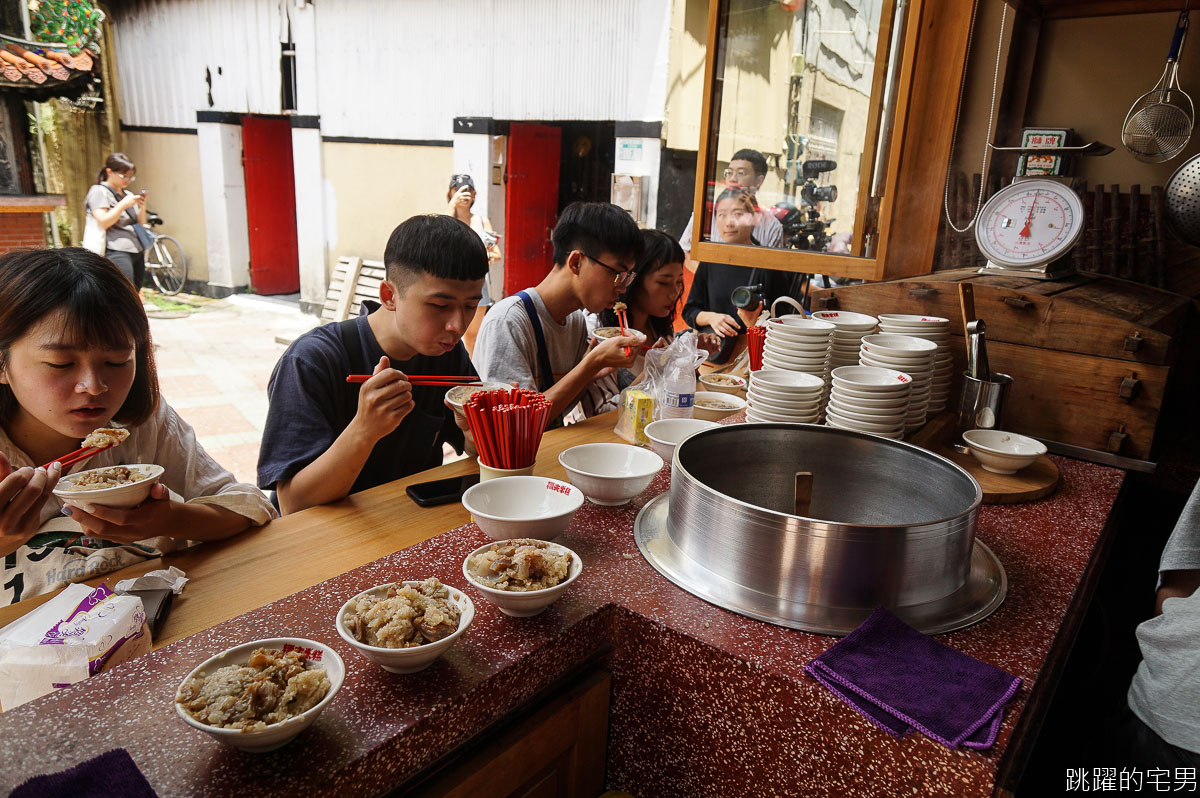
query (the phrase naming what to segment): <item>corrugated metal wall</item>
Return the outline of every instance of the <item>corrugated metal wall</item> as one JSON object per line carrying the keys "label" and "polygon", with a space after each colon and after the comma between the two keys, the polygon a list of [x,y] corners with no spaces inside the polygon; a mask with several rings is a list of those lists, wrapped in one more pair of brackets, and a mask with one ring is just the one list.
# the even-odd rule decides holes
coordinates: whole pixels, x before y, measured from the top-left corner
{"label": "corrugated metal wall", "polygon": [[[316,5],[318,104],[323,135],[420,140],[450,140],[455,116],[538,120],[661,120],[665,103],[668,32],[671,0],[340,0]],[[122,119],[127,124],[172,127],[194,127],[196,110],[209,109],[205,68],[213,75],[212,110],[279,113],[279,31],[290,0],[130,0],[115,9],[122,91]],[[314,91],[312,86],[299,86],[299,93]]]}
{"label": "corrugated metal wall", "polygon": [[280,32],[286,32],[286,8],[291,0],[132,0],[113,5],[121,96],[121,118],[125,124],[164,127],[195,128],[197,110],[274,114],[280,113]]}

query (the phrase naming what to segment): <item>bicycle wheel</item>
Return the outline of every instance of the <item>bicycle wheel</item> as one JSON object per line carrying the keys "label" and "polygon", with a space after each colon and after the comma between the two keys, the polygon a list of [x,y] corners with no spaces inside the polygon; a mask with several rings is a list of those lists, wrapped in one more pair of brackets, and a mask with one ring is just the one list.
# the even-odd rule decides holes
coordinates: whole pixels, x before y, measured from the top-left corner
{"label": "bicycle wheel", "polygon": [[145,254],[146,268],[150,273],[154,283],[162,293],[172,295],[178,293],[185,284],[187,269],[186,256],[182,247],[176,239],[167,235],[158,235],[154,244]]}

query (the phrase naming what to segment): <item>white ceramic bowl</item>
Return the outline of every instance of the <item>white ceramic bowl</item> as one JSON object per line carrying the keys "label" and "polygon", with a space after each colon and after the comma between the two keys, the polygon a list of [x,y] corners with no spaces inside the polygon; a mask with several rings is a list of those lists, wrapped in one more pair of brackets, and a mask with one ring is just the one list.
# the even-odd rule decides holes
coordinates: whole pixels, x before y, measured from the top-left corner
{"label": "white ceramic bowl", "polygon": [[763,365],[788,370],[798,370],[807,373],[822,373],[828,359],[824,357],[816,359],[797,359],[764,352]]}
{"label": "white ceramic bowl", "polygon": [[559,553],[568,553],[573,555],[567,578],[562,582],[552,587],[539,590],[519,592],[502,590],[484,585],[474,579],[467,568],[470,557],[485,550],[494,544],[487,544],[476,549],[464,559],[462,567],[463,574],[470,586],[477,590],[489,601],[497,606],[503,614],[515,617],[530,617],[540,613],[556,601],[578,577],[582,571],[582,561],[575,552],[558,544],[549,545]]}
{"label": "white ceramic bowl", "polygon": [[808,413],[820,407],[820,395],[814,397],[810,400],[801,400],[793,401],[773,399],[753,392],[748,395],[748,407],[755,407],[779,412]]}
{"label": "white ceramic bowl", "polygon": [[893,408],[882,412],[878,409],[870,410],[848,406],[831,399],[827,406],[827,411],[834,412],[846,418],[873,424],[881,424],[889,426],[897,426],[904,420],[907,412],[905,408]]}
{"label": "white ceramic bowl", "polygon": [[66,504],[84,509],[83,504],[119,508],[131,508],[140,504],[148,497],[154,483],[158,481],[164,472],[163,467],[156,464],[132,464],[127,467],[148,475],[139,480],[115,487],[90,490],[71,491],[62,487],[73,483],[84,475],[92,472],[106,470],[116,466],[107,466],[89,469],[61,477],[53,493]]}
{"label": "white ceramic bowl", "polygon": [[863,351],[872,352],[893,357],[909,359],[932,359],[937,349],[937,344],[922,338],[904,335],[883,333],[866,336],[862,339],[861,346]]}
{"label": "white ceramic bowl", "polygon": [[963,438],[967,443],[971,453],[984,469],[1001,474],[1012,474],[1030,465],[1039,457],[1047,452],[1047,447],[1038,440],[1026,436],[999,430],[977,429],[963,432]]}
{"label": "white ceramic bowl", "polygon": [[507,383],[497,382],[485,382],[479,385],[465,385],[452,387],[445,393],[445,399],[452,407],[454,411],[460,415],[464,414],[463,404],[471,394],[481,391],[505,389],[510,391],[513,387]]}
{"label": "white ceramic bowl", "polygon": [[881,325],[886,324],[904,325],[922,327],[936,327],[949,325],[949,319],[942,317],[908,314],[880,314],[878,318]]}
{"label": "white ceramic bowl", "polygon": [[180,686],[202,671],[207,675],[225,666],[246,663],[254,650],[260,648],[282,649],[286,646],[306,649],[312,652],[320,652],[320,666],[324,668],[330,681],[330,687],[324,698],[312,708],[297,716],[256,731],[218,728],[201,723],[192,717],[179,703],[175,703],[176,712],[185,723],[208,734],[219,741],[244,751],[258,753],[274,750],[289,742],[312,723],[329,704],[342,686],[345,678],[345,664],[336,651],[323,643],[307,639],[283,637],[257,640],[230,648],[206,660],[186,675]]}
{"label": "white ceramic bowl", "polygon": [[774,391],[803,391],[807,390],[812,391],[824,389],[825,381],[817,376],[799,372],[761,369],[750,373],[750,387],[764,387]]}
{"label": "white ceramic bowl", "polygon": [[[726,374],[705,374],[700,376],[698,381],[704,386],[704,390],[709,392],[724,393],[736,395],[743,391],[747,388],[748,381],[744,378],[739,376]],[[722,378],[722,381],[733,381],[735,384],[722,384],[718,381],[714,381],[718,378]]]}
{"label": "white ceramic bowl", "polygon": [[676,446],[685,439],[698,432],[714,427],[719,426],[716,422],[702,419],[674,418],[676,419],[662,419],[648,424],[644,429],[644,433],[651,442],[651,447],[665,462],[671,463]]}
{"label": "white ceramic bowl", "polygon": [[810,318],[803,318],[795,314],[768,320],[768,330],[778,330],[796,334],[807,334],[811,336],[822,337],[826,336],[835,329],[835,325],[829,322]]}
{"label": "white ceramic bowl", "polygon": [[747,409],[747,420],[761,422],[811,423],[815,423],[819,416],[819,412],[815,411],[807,414],[783,414],[755,407]]}
{"label": "white ceramic bowl", "polygon": [[[631,445],[612,443],[593,443],[571,447],[560,453],[558,460],[567,472],[572,483],[583,491],[584,495],[595,504],[612,506],[623,505],[647,487],[664,464],[663,459],[656,453]],[[744,400],[724,394],[711,394],[724,399],[736,400],[744,405]],[[510,535],[506,537],[533,537],[530,535]]]}
{"label": "white ceramic bowl", "polygon": [[583,503],[584,493],[577,487],[562,481],[536,476],[508,476],[488,480],[471,487],[462,495],[462,504],[471,513],[476,524],[490,537],[499,540],[521,537],[534,537],[550,541],[567,527],[575,513]]}
{"label": "white ceramic bowl", "polygon": [[878,323],[878,318],[865,314],[846,311],[832,310],[823,310],[812,313],[811,318],[817,320],[830,322],[840,330],[867,330],[874,329]]}
{"label": "white ceramic bowl", "polygon": [[894,433],[902,429],[902,423],[898,421],[884,424],[879,424],[861,421],[844,416],[834,411],[827,409],[826,416],[829,421],[845,428],[880,434],[889,433]]}
{"label": "white ceramic bowl", "polygon": [[910,403],[910,394],[902,394],[898,396],[887,395],[882,398],[875,398],[879,394],[866,394],[862,396],[852,395],[838,385],[831,393],[831,400],[836,399],[845,405],[857,408],[875,408],[882,409],[899,408],[903,409]]}
{"label": "white ceramic bowl", "polygon": [[[344,618],[353,601],[360,596],[368,594],[385,596],[390,583],[373,587],[356,595],[343,604],[336,617],[335,623],[339,635],[362,655],[387,671],[399,674],[415,673],[427,667],[456,643],[473,621],[475,612],[472,600],[458,589],[446,585],[450,600],[454,602],[460,611],[460,617],[458,629],[440,640],[409,648],[390,648],[367,645],[355,639],[344,626]],[[402,584],[416,588],[422,582],[408,580]]]}
{"label": "white ceramic bowl", "polygon": [[[747,391],[747,396],[756,395],[762,398],[774,399],[787,402],[796,402],[805,403],[819,399],[825,390],[822,386],[811,388],[777,389],[759,381],[755,381]],[[804,374],[819,379],[814,375]]]}
{"label": "white ceramic bowl", "polygon": [[[746,404],[745,399],[734,395],[700,391],[695,394],[694,401],[693,417],[701,420],[717,421],[745,409]],[[701,401],[721,402],[727,405],[736,405],[731,409],[724,409],[708,408],[700,406]]]}
{"label": "white ceramic bowl", "polygon": [[842,384],[855,390],[874,393],[884,393],[904,390],[911,385],[912,379],[908,374],[896,370],[866,366],[845,366],[833,370],[831,377],[835,385]]}
{"label": "white ceramic bowl", "polygon": [[822,340],[800,343],[784,340],[777,340],[769,338],[764,342],[764,351],[770,351],[792,356],[811,356],[823,354],[830,348],[830,341]]}

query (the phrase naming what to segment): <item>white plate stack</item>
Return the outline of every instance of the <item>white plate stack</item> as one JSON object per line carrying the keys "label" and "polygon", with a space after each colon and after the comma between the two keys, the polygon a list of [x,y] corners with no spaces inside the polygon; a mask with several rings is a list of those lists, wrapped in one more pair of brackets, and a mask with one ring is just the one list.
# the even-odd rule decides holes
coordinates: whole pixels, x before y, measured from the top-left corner
{"label": "white plate stack", "polygon": [[877,319],[870,315],[845,311],[827,310],[814,312],[811,318],[829,322],[835,325],[832,337],[829,367],[831,370],[845,365],[857,365],[861,340],[864,336],[874,334],[877,330]]}
{"label": "white plate stack", "polygon": [[870,433],[893,439],[903,437],[912,381],[908,374],[895,370],[868,366],[842,366],[831,372],[832,385],[830,397],[826,410],[826,425]]}
{"label": "white plate stack", "polygon": [[819,377],[806,373],[765,368],[751,373],[747,397],[746,420],[752,422],[772,422],[817,423],[826,382]]}
{"label": "white plate stack", "polygon": [[766,339],[764,345],[763,368],[801,372],[819,377],[826,382],[828,377],[828,364],[832,335],[835,328],[832,323],[810,319],[797,315],[790,315],[768,320]]}
{"label": "white plate stack", "polygon": [[933,414],[944,410],[948,403],[953,370],[953,359],[950,342],[949,320],[943,317],[902,314],[881,314],[880,318],[880,331],[884,333],[905,335],[922,338],[938,345],[935,361],[928,412]]}
{"label": "white plate stack", "polygon": [[912,384],[905,422],[905,432],[913,432],[926,423],[937,344],[917,337],[892,334],[877,334],[864,337],[861,345],[860,360],[861,365],[902,371],[912,378]]}

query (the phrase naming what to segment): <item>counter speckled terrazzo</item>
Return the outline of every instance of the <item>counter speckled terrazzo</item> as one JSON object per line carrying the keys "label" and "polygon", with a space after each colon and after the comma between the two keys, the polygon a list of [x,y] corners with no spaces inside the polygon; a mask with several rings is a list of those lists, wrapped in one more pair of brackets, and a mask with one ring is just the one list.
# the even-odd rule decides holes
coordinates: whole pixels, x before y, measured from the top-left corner
{"label": "counter speckled terrazzo", "polygon": [[[589,659],[608,650],[613,678],[607,784],[645,798],[670,795],[909,795],[990,796],[1015,756],[1018,733],[1048,689],[1047,664],[1066,656],[1064,620],[1081,609],[1079,592],[1124,476],[1117,470],[1056,457],[1063,483],[1051,498],[1032,504],[980,508],[978,533],[1005,565],[1009,582],[1008,600],[985,622],[938,639],[1021,677],[1024,685],[1007,710],[996,747],[984,752],[951,751],[920,735],[894,740],[847,707],[802,672],[803,665],[833,644],[832,638],[771,626],[715,608],[670,584],[638,554],[631,530],[638,510],[670,484],[666,469],[632,505],[612,509],[586,503],[558,541],[580,553],[585,569],[573,587],[544,614],[528,619],[509,618],[465,584],[460,569],[463,556],[489,540],[471,523],[153,652],[98,677],[0,715],[0,784],[9,789],[32,775],[61,770],[111,748],[125,746],[159,795],[368,794],[393,789]],[[347,679],[340,693],[311,728],[278,752],[245,755],[179,722],[172,704],[175,687],[195,664],[228,646],[276,635],[311,637],[335,647],[346,661]],[[467,591],[476,602],[476,620],[460,642],[425,672],[404,676],[388,674],[353,651],[333,630],[333,616],[346,598],[377,583],[432,576]]]}

